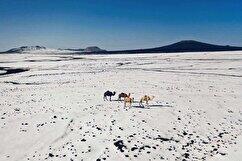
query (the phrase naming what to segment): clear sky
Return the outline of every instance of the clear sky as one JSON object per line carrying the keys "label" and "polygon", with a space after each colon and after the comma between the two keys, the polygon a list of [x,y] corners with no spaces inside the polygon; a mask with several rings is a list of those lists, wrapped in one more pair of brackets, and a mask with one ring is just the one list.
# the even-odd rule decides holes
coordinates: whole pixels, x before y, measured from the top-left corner
{"label": "clear sky", "polygon": [[96,45],[102,48],[109,49],[128,49],[152,47],[160,46],[186,39],[192,39],[205,42],[225,45],[225,44],[242,46],[242,0],[146,0],[0,0],[0,50],[3,50],[24,45],[41,45],[52,48],[83,48],[87,46]]}

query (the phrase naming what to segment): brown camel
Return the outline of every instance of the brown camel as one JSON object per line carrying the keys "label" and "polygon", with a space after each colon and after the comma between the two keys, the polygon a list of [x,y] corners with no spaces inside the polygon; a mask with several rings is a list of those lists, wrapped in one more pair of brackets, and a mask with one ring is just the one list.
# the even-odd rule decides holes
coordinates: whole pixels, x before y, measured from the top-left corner
{"label": "brown camel", "polygon": [[120,93],[118,96],[118,100],[121,101],[121,98],[129,97],[130,96],[130,92],[129,94],[124,93]]}
{"label": "brown camel", "polygon": [[131,108],[133,101],[134,103],[134,98],[131,98],[129,94],[127,98],[126,96],[124,99],[124,108],[128,107],[127,106],[127,104],[129,104],[129,108]]}
{"label": "brown camel", "polygon": [[140,100],[139,105],[141,106],[145,106],[141,103],[145,102],[147,106],[148,104],[148,102],[154,99],[154,96],[150,96],[147,95],[143,96]]}

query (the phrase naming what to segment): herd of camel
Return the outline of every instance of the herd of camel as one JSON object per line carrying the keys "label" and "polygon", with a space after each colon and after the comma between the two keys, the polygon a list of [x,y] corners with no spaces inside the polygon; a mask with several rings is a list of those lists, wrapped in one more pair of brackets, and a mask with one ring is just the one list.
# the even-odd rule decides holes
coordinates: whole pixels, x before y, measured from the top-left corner
{"label": "herd of camel", "polygon": [[[134,102],[134,98],[132,98],[130,93],[128,94],[124,93],[120,93],[118,96],[118,100],[121,101],[122,101],[122,97],[123,98],[124,104],[124,108],[128,107],[127,106],[127,104],[129,104],[129,108],[131,108],[132,103]],[[140,102],[139,100],[139,105],[142,107],[144,107],[143,102],[145,102],[147,106],[149,102],[150,101],[154,99],[154,96],[143,95],[145,96],[141,97]],[[117,93],[114,91],[115,92],[107,91],[104,94],[103,100],[104,98],[104,100],[108,100],[108,96],[110,101],[111,101],[111,97],[115,95]]]}

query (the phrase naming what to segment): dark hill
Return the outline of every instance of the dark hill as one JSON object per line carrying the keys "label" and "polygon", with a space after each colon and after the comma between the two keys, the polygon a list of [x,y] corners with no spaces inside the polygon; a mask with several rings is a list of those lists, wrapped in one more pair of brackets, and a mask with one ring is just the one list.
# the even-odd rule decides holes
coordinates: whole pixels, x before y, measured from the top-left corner
{"label": "dark hill", "polygon": [[126,53],[130,54],[133,53],[163,53],[188,52],[194,52],[213,51],[235,51],[242,50],[242,47],[228,46],[216,45],[200,42],[192,40],[185,40],[169,45],[160,47],[144,49],[126,50],[113,51],[101,52],[99,53],[107,53],[111,54]]}
{"label": "dark hill", "polygon": [[227,51],[238,50],[242,50],[242,47],[226,46],[216,45],[205,43],[200,42],[191,40],[185,40],[173,44],[161,47],[150,49],[153,50],[168,52],[191,52],[208,51]]}

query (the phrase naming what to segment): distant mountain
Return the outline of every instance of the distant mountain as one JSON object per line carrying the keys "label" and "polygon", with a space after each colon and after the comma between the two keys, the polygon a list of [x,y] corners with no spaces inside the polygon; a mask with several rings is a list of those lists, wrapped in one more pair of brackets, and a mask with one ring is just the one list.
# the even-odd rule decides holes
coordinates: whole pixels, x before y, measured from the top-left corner
{"label": "distant mountain", "polygon": [[43,46],[22,46],[18,48],[14,48],[4,52],[5,53],[22,53],[32,51],[40,50],[44,50],[47,48]]}
{"label": "distant mountain", "polygon": [[77,52],[80,53],[78,52],[83,53],[87,53],[96,52],[100,52],[107,51],[96,46],[91,46],[89,47],[88,47],[84,49],[75,49],[71,48],[63,49],[59,48],[58,50],[62,50],[69,51]]}
{"label": "distant mountain", "polygon": [[43,46],[21,46],[23,47],[15,48],[11,49],[4,52],[0,52],[1,55],[1,53],[4,54],[10,54],[14,53],[27,54],[69,54],[74,53],[81,52],[85,49],[55,49],[47,48]]}
{"label": "distant mountain", "polygon": [[100,47],[94,46],[89,46],[91,47],[87,47],[86,50],[85,48],[83,52],[89,53],[94,52],[103,52],[107,51],[99,48]]}
{"label": "distant mountain", "polygon": [[86,54],[100,52],[105,52],[107,51],[99,48],[100,47],[95,46],[91,46],[84,49],[70,49],[72,48],[64,49],[60,49],[62,48],[56,49],[50,49],[43,46],[21,46],[23,47],[15,48],[2,52],[0,52],[0,53],[4,54],[3,53],[7,54],[12,53],[26,53],[33,54],[37,53],[46,54],[62,54],[69,53],[67,54],[75,53],[82,54]]}
{"label": "distant mountain", "polygon": [[71,51],[80,52],[84,51],[84,49],[74,49],[70,48],[64,49],[59,48],[58,50],[62,50],[63,52],[63,50],[67,51]]}
{"label": "distant mountain", "polygon": [[185,40],[173,44],[161,47],[149,49],[148,50],[160,51],[169,52],[192,52],[209,51],[229,51],[238,50],[242,50],[242,47],[238,47],[230,46],[229,45],[225,46],[210,44],[196,41],[192,40]]}
{"label": "distant mountain", "polygon": [[236,51],[241,50],[242,52],[242,47],[231,46],[227,45],[226,46],[210,44],[196,41],[192,40],[184,40],[173,44],[160,47],[150,48],[145,49],[125,50],[121,50],[109,51],[98,48],[100,47],[95,46],[91,46],[84,49],[49,49],[45,47],[41,46],[23,46],[18,48],[14,48],[4,52],[0,52],[1,53],[33,53],[54,54],[104,54],[123,54],[144,53],[167,53],[188,52],[199,52],[220,51]]}
{"label": "distant mountain", "polygon": [[192,40],[185,40],[169,45],[160,47],[144,49],[127,50],[111,51],[107,51],[106,53],[112,54],[125,53],[129,54],[136,53],[164,53],[189,52],[194,52],[213,51],[235,51],[242,50],[242,47],[228,46],[230,45],[224,46],[220,45],[216,45],[200,42]]}

